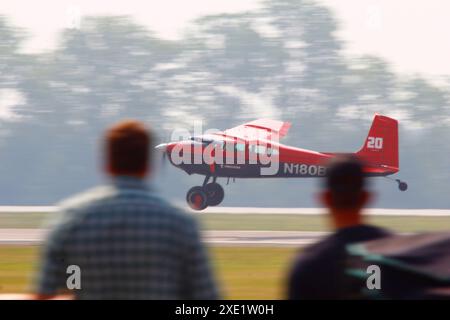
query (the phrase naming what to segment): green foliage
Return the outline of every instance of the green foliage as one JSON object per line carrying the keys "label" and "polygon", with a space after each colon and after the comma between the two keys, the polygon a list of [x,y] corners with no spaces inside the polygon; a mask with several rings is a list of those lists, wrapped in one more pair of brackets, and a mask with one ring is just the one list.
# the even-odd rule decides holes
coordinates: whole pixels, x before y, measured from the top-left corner
{"label": "green foliage", "polygon": [[[40,54],[24,54],[20,51],[26,33],[9,24],[5,17],[0,18],[0,90],[15,89],[24,99],[13,107],[15,118],[0,117],[0,204],[47,204],[100,181],[101,176],[98,172],[98,139],[106,126],[122,118],[138,118],[150,124],[163,140],[169,139],[171,130],[181,126],[189,127],[193,120],[204,120],[204,127],[225,129],[244,121],[262,117],[282,118],[293,122],[293,127],[285,142],[306,148],[330,151],[354,151],[364,139],[373,113],[377,112],[398,117],[401,124],[401,178],[409,182],[411,187],[407,193],[399,195],[394,185],[381,184],[380,207],[448,207],[447,190],[450,173],[447,157],[450,152],[450,145],[446,141],[450,135],[449,93],[447,88],[434,86],[421,76],[407,78],[396,75],[386,61],[374,56],[350,57],[342,55],[343,41],[337,37],[338,23],[328,8],[313,1],[283,0],[266,2],[262,9],[246,13],[206,16],[195,21],[193,30],[180,41],[165,41],[125,16],[84,18],[81,28],[62,32],[58,48],[54,51]],[[253,205],[290,206],[315,206],[312,195],[315,185],[309,183],[304,189],[293,188],[290,182],[283,181],[264,185],[244,184],[246,192],[235,192],[228,205]],[[171,172],[163,177],[160,189],[178,200],[193,181]],[[259,199],[262,193],[280,195],[275,199]],[[304,197],[296,196],[301,191]]]}

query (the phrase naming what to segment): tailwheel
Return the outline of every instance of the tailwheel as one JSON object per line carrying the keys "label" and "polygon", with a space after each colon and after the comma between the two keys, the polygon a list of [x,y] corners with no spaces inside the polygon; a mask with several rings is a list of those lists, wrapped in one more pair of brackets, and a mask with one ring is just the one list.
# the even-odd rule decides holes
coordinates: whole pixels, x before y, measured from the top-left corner
{"label": "tailwheel", "polygon": [[396,179],[397,184],[398,182],[398,187],[400,191],[405,191],[409,188],[408,187],[407,183],[402,181],[398,179]]}
{"label": "tailwheel", "polygon": [[207,194],[203,188],[199,186],[194,186],[196,187],[193,187],[188,191],[186,196],[186,200],[189,206],[194,210],[204,210],[208,205],[208,198]]}
{"label": "tailwheel", "polygon": [[223,187],[219,184],[215,182],[211,182],[213,183],[209,183],[204,186],[204,191],[206,192],[207,196],[207,204],[210,206],[216,206],[220,204],[223,201],[224,197],[224,191]]}

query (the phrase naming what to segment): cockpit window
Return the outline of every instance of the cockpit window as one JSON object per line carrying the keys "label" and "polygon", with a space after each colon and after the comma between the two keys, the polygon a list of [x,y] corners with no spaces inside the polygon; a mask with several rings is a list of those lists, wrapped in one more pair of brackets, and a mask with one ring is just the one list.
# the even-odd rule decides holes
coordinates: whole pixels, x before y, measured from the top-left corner
{"label": "cockpit window", "polygon": [[250,150],[252,153],[263,154],[271,155],[275,155],[279,154],[279,152],[277,148],[265,147],[267,146],[259,145],[250,145]]}
{"label": "cockpit window", "polygon": [[194,136],[190,137],[190,140],[202,143],[203,144],[208,145],[214,141],[214,140],[206,138],[199,136]]}
{"label": "cockpit window", "polygon": [[270,153],[268,154],[274,155],[278,155],[279,153],[279,149],[277,148],[272,148],[271,150],[270,148]]}
{"label": "cockpit window", "polygon": [[234,150],[235,146],[234,143],[227,142],[229,143],[225,143],[225,150],[229,152],[234,152]]}
{"label": "cockpit window", "polygon": [[256,152],[260,154],[264,154],[266,151],[266,147],[264,146],[259,145],[257,146],[256,147]]}
{"label": "cockpit window", "polygon": [[237,145],[236,143],[236,150],[238,151],[245,152],[245,144],[238,143]]}

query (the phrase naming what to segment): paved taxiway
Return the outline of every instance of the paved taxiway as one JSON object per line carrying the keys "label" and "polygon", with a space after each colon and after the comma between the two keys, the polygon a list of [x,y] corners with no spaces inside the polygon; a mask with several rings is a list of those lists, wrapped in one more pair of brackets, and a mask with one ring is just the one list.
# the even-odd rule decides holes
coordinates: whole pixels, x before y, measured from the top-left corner
{"label": "paved taxiway", "polygon": [[[215,231],[209,230],[203,232],[203,237],[206,242],[213,245],[220,245],[241,246],[245,245],[274,246],[300,246],[309,244],[316,241],[328,233],[324,232],[290,231],[221,231]],[[0,244],[40,244],[45,238],[47,229],[0,229]]]}
{"label": "paved taxiway", "polygon": [[[201,214],[207,213],[208,214],[278,214],[313,215],[321,215],[326,214],[326,209],[322,208],[272,208],[250,207],[219,207],[209,207],[200,213]],[[450,216],[450,209],[394,209],[372,208],[364,209],[364,214],[370,215],[389,216]],[[0,206],[0,213],[50,213],[57,212],[58,207],[52,206]],[[179,203],[179,206],[185,208],[185,203]],[[199,212],[190,210],[191,212],[199,214]]]}

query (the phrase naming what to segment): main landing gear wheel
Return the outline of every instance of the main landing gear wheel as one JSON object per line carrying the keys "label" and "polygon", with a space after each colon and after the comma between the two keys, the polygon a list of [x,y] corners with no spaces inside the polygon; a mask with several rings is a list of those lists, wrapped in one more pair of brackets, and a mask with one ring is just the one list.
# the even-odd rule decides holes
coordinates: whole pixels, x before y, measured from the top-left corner
{"label": "main landing gear wheel", "polygon": [[211,176],[206,176],[202,186],[195,186],[189,190],[186,196],[186,200],[189,206],[194,210],[202,210],[209,206],[217,206],[223,201],[224,197],[224,190],[222,186],[216,182],[217,177],[213,177],[213,181],[209,184],[208,182]]}
{"label": "main landing gear wheel", "polygon": [[224,197],[224,191],[223,187],[219,184],[215,182],[213,182],[205,185],[204,190],[206,192],[207,196],[207,205],[210,206],[216,206],[220,204],[223,201]]}
{"label": "main landing gear wheel", "polygon": [[186,200],[189,206],[194,210],[201,210],[205,209],[208,205],[208,197],[203,187],[197,186],[195,186],[188,191],[186,196]]}
{"label": "main landing gear wheel", "polygon": [[398,187],[401,192],[402,190],[402,192],[407,190],[408,188],[408,187],[407,183],[402,181],[398,179],[396,179],[397,184],[398,182]]}

